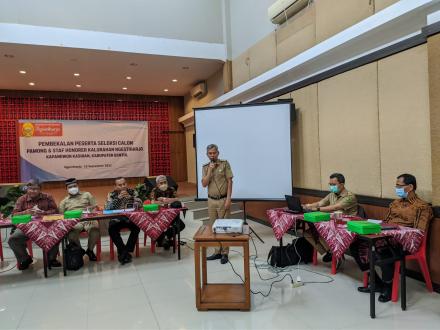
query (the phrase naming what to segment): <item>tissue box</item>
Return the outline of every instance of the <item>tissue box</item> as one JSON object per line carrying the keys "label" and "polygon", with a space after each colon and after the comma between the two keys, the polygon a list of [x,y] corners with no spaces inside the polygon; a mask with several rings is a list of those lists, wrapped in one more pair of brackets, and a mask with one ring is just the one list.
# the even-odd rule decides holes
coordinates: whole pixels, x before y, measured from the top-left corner
{"label": "tissue box", "polygon": [[347,227],[348,231],[354,232],[360,234],[376,234],[381,232],[381,227],[379,224],[373,223],[366,221],[348,221],[347,223]]}
{"label": "tissue box", "polygon": [[329,213],[321,212],[310,212],[304,214],[304,220],[310,222],[316,223],[317,222],[329,221],[330,219],[330,215]]}
{"label": "tissue box", "polygon": [[27,223],[31,221],[32,217],[30,214],[27,214],[23,215],[16,215],[12,216],[12,224]]}
{"label": "tissue box", "polygon": [[72,210],[68,211],[65,211],[64,214],[64,219],[68,219],[81,218],[83,211],[81,210]]}
{"label": "tissue box", "polygon": [[143,206],[143,210],[147,212],[156,211],[160,210],[159,209],[159,204],[144,204]]}

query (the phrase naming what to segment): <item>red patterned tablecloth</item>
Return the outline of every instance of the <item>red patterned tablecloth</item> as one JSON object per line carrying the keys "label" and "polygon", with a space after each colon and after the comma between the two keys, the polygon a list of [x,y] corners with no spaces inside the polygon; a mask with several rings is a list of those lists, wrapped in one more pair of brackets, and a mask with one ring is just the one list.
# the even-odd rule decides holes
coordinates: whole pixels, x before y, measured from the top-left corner
{"label": "red patterned tablecloth", "polygon": [[35,220],[28,223],[17,224],[16,227],[20,229],[25,235],[46,252],[50,250],[54,246],[79,222],[79,219],[70,219],[66,220],[61,220],[46,222]]}
{"label": "red patterned tablecloth", "polygon": [[130,221],[137,225],[148,236],[155,240],[169,227],[175,218],[180,212],[180,209],[172,208],[167,209],[162,209],[156,213],[152,212],[133,212],[127,215]]}
{"label": "red patterned tablecloth", "polygon": [[[321,237],[325,240],[334,256],[339,259],[343,255],[350,245],[355,239],[357,234],[351,232],[346,229],[346,225],[342,224],[337,224],[333,221],[316,223],[314,225]],[[404,251],[406,251],[412,254],[418,251],[423,240],[424,234],[421,230],[412,228],[399,226],[399,229],[385,231],[388,235],[392,236],[395,241],[402,245]],[[271,209],[267,211],[267,214],[277,240],[281,239],[284,234],[294,225],[297,220],[303,220],[303,214],[293,214],[285,212],[283,208],[279,208],[277,209]]]}
{"label": "red patterned tablecloth", "polygon": [[297,220],[303,220],[303,214],[294,214],[285,212],[285,208],[276,208],[274,209],[270,209],[266,211],[266,213],[270,222],[276,238],[279,241],[285,233],[294,226]]}

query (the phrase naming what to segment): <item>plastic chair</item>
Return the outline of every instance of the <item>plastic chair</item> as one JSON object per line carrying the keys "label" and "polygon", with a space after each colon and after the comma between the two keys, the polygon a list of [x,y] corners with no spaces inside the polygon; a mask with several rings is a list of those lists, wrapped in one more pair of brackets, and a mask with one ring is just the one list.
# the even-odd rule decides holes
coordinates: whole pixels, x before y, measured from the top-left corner
{"label": "plastic chair", "polygon": [[[334,275],[337,273],[337,258],[335,258],[332,254],[331,269],[331,274]],[[318,265],[317,250],[313,248],[312,263],[314,266]]]}
{"label": "plastic chair", "polygon": [[[411,255],[405,256],[405,262],[408,262],[410,260],[417,260],[422,273],[426,283],[426,286],[429,292],[433,292],[433,288],[430,274],[427,262],[426,253],[427,238],[428,236],[426,231],[421,245],[421,246],[417,252]],[[400,261],[395,263],[394,274],[392,288],[392,301],[397,303],[399,293],[400,267]]]}
{"label": "plastic chair", "polygon": [[[114,244],[110,236],[110,260],[114,260],[115,259]],[[140,256],[139,239],[138,239],[135,246],[135,256],[138,257]],[[122,228],[120,232],[125,232],[130,230],[126,228]]]}
{"label": "plastic chair", "polygon": [[[102,247],[101,236],[99,236],[99,238],[96,244],[96,253],[97,261],[101,261],[101,255]],[[83,231],[80,233],[80,237],[82,238],[86,238],[88,237],[88,233],[87,231]]]}

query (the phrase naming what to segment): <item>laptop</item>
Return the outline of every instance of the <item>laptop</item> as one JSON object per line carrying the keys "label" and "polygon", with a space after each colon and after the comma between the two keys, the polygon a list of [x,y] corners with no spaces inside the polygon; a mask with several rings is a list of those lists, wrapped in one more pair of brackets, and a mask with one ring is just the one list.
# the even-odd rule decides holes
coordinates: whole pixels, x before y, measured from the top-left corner
{"label": "laptop", "polygon": [[288,208],[287,212],[292,213],[305,213],[305,211],[302,206],[301,203],[300,199],[296,196],[285,195],[286,200]]}

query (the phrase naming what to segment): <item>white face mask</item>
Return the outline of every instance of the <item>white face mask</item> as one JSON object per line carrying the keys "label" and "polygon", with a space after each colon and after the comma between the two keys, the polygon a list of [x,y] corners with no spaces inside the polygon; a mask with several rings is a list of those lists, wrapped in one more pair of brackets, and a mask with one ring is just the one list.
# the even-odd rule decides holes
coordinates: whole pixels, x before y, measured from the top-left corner
{"label": "white face mask", "polygon": [[168,188],[168,184],[166,183],[164,184],[159,185],[159,189],[162,191],[166,191]]}
{"label": "white face mask", "polygon": [[70,187],[72,188],[68,188],[68,192],[70,195],[74,195],[78,194],[79,190],[79,188],[77,187]]}

